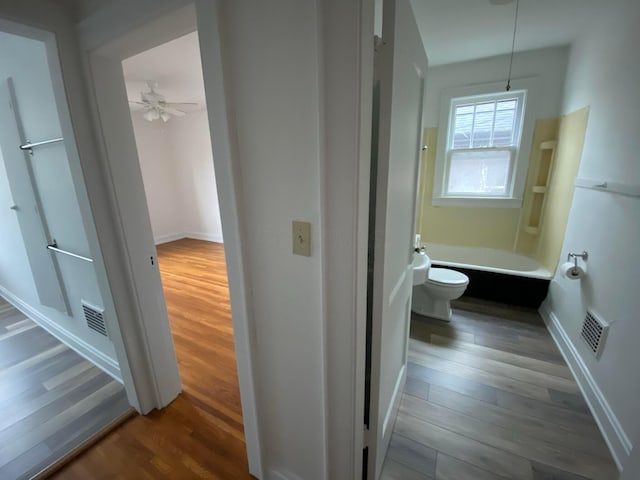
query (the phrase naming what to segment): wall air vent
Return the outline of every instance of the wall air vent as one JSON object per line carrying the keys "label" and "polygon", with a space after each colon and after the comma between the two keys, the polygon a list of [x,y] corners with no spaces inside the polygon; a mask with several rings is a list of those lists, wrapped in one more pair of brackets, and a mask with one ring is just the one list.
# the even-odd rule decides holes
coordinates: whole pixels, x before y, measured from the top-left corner
{"label": "wall air vent", "polygon": [[99,309],[83,301],[82,302],[82,306],[85,319],[88,327],[93,330],[104,336],[108,337],[108,333],[106,327],[103,314],[104,310]]}
{"label": "wall air vent", "polygon": [[583,323],[581,331],[581,336],[596,357],[599,357],[602,350],[609,326],[606,322],[593,312],[591,310],[587,310]]}

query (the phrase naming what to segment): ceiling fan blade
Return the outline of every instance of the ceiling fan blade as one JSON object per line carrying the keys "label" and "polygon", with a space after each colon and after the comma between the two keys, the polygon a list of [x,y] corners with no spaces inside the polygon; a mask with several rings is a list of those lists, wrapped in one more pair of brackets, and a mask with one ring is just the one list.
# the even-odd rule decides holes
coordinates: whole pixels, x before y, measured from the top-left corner
{"label": "ceiling fan blade", "polygon": [[173,108],[165,106],[161,106],[160,109],[172,115],[177,116],[185,116],[186,112]]}
{"label": "ceiling fan blade", "polygon": [[149,110],[152,108],[148,105],[140,102],[129,102],[129,107],[131,111],[136,112],[144,112]]}
{"label": "ceiling fan blade", "polygon": [[145,102],[136,101],[132,100],[129,100],[127,101],[131,104],[144,105],[149,105]]}
{"label": "ceiling fan blade", "polygon": [[164,103],[164,106],[176,107],[181,106],[199,106],[199,104],[195,102],[168,102]]}

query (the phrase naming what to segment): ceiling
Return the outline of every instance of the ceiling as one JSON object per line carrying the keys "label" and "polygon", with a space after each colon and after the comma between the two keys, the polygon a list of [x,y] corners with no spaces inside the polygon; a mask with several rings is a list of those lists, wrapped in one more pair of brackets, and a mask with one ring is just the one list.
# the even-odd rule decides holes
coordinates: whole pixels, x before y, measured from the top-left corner
{"label": "ceiling", "polygon": [[[411,0],[431,66],[446,64],[510,53],[515,7],[515,0],[505,5],[494,5],[488,0]],[[516,49],[520,51],[571,44],[585,31],[593,28],[598,18],[614,10],[617,0],[520,0]],[[86,17],[105,5],[108,0],[48,0],[71,10],[77,19]]]}
{"label": "ceiling", "polygon": [[[504,5],[492,5],[489,0],[411,0],[428,57],[430,66],[445,64],[509,53],[511,49],[514,22],[515,2]],[[612,6],[617,0],[604,1],[600,0],[520,0],[516,43],[516,50],[521,51],[570,44],[586,30],[590,29],[598,18],[612,11]]]}
{"label": "ceiling", "polygon": [[79,21],[87,17],[101,9],[107,2],[106,0],[49,0],[49,1],[66,9],[70,12],[75,21]]}
{"label": "ceiling", "polygon": [[204,109],[206,105],[197,32],[191,33],[129,58],[123,61],[123,68],[128,97],[131,100],[140,101],[140,91],[148,91],[146,81],[157,82],[156,91],[165,96],[166,101],[178,103],[187,102],[198,102],[198,109]]}

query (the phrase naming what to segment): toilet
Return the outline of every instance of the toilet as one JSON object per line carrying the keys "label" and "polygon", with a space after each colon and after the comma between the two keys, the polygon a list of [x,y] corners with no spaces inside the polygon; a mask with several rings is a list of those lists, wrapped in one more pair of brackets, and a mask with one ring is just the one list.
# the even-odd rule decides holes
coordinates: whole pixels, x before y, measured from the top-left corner
{"label": "toilet", "polygon": [[411,310],[417,314],[447,321],[450,321],[452,312],[451,313],[450,301],[459,298],[465,291],[469,283],[469,278],[463,273],[453,270],[445,268],[430,268],[426,279],[423,284],[414,285]]}

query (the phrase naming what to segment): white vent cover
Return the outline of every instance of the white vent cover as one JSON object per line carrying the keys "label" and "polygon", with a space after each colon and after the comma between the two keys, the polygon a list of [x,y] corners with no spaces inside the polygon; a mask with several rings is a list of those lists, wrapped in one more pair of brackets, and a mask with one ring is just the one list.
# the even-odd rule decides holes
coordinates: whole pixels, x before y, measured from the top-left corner
{"label": "white vent cover", "polygon": [[581,330],[581,336],[597,358],[599,356],[602,350],[609,325],[602,319],[590,310],[587,310]]}
{"label": "white vent cover", "polygon": [[104,310],[98,308],[87,303],[83,301],[82,302],[83,311],[85,318],[88,327],[104,336],[108,337],[108,333],[106,327],[103,314]]}

